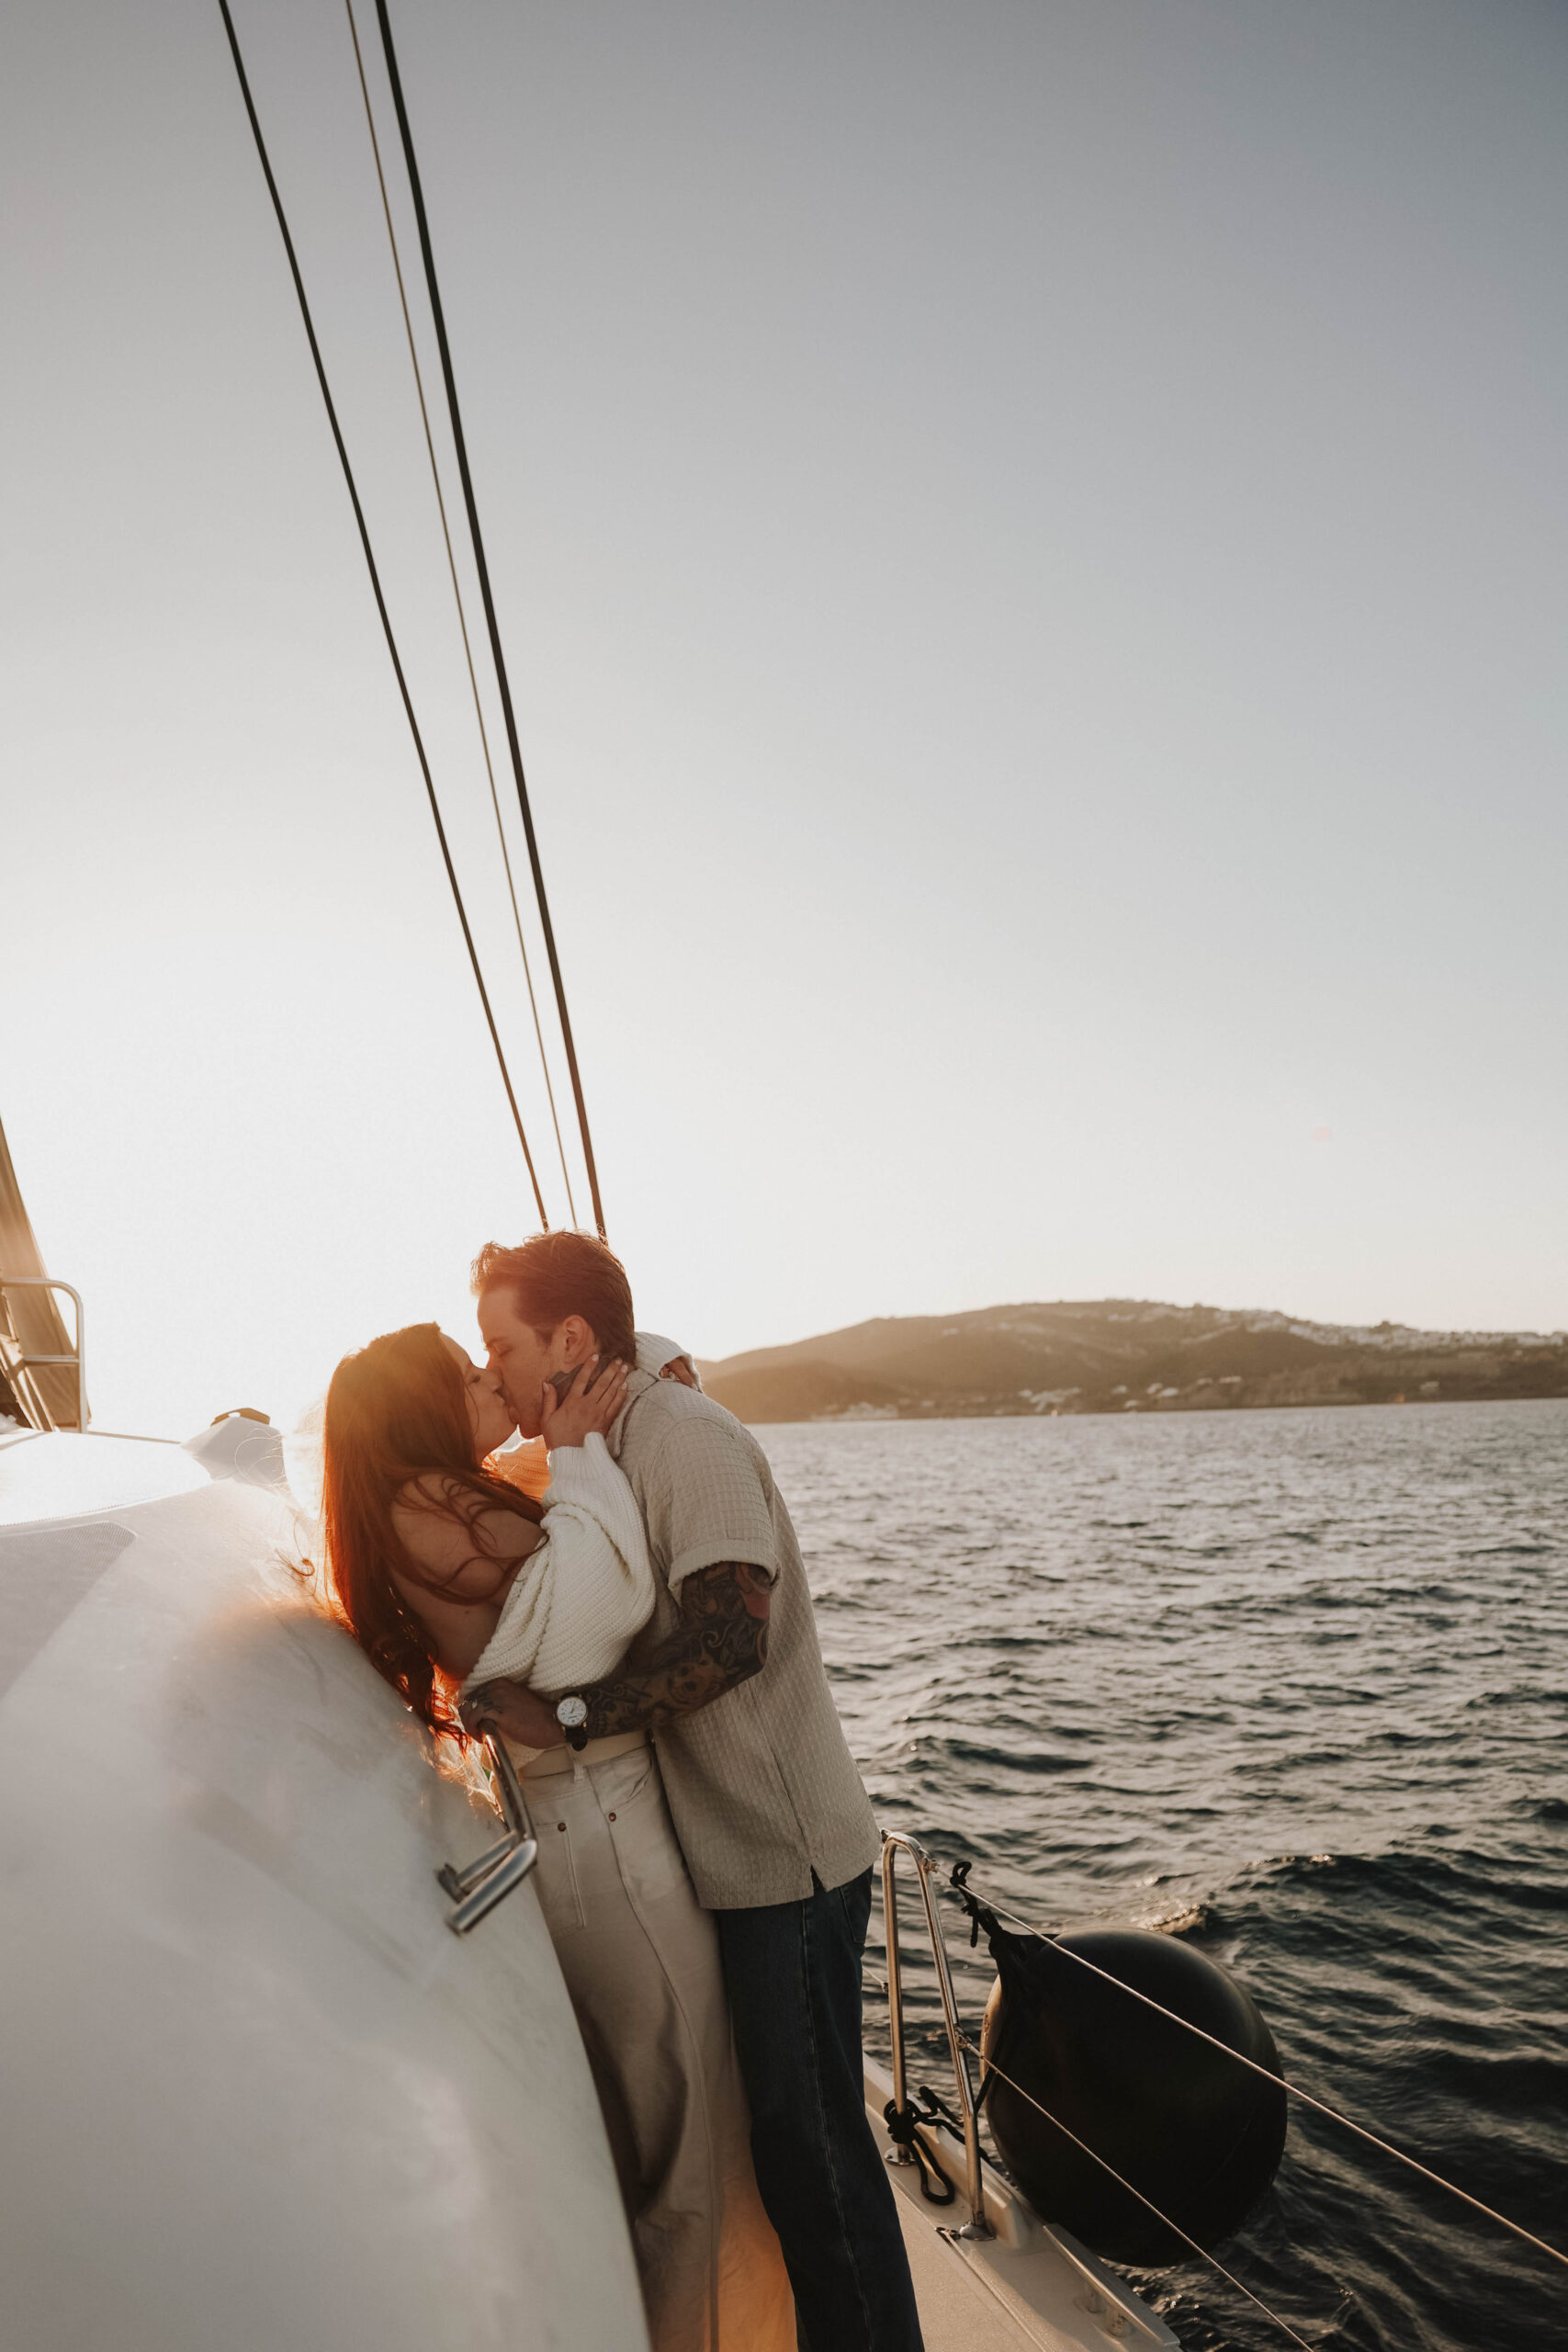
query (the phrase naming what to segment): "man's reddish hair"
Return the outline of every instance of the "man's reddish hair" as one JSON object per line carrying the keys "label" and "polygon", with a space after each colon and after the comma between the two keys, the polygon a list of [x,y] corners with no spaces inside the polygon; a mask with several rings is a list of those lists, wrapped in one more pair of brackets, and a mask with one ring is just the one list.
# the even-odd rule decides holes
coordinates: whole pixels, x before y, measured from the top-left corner
{"label": "man's reddish hair", "polygon": [[476,1298],[494,1290],[510,1294],[519,1317],[543,1340],[570,1316],[580,1316],[591,1328],[603,1355],[634,1364],[636,1358],[635,1316],[629,1283],[622,1263],[600,1238],[569,1229],[536,1234],[517,1248],[487,1242],[472,1264],[471,1287]]}

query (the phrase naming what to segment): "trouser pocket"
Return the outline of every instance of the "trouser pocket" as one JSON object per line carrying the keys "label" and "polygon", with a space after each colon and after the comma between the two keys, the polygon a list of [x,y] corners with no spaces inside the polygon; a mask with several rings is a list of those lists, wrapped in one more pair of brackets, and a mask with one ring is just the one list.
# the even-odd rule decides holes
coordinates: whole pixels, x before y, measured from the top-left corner
{"label": "trouser pocket", "polygon": [[635,1902],[650,1905],[682,1890],[692,1894],[686,1862],[673,1828],[656,1760],[646,1749],[595,1769],[595,1794],[612,1839],[623,1884]]}
{"label": "trouser pocket", "polygon": [[570,1822],[556,1804],[540,1798],[531,1787],[529,1792],[539,1852],[534,1880],[542,1911],[552,1938],[587,1926]]}

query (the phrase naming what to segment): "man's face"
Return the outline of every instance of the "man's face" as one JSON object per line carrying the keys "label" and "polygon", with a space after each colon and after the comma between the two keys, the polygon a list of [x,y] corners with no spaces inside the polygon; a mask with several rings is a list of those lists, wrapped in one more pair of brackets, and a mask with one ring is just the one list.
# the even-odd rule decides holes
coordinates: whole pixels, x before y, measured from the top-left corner
{"label": "man's face", "polygon": [[495,1290],[484,1293],[478,1304],[478,1318],[491,1369],[501,1378],[522,1436],[535,1439],[542,1433],[542,1390],[551,1376],[582,1363],[595,1351],[594,1333],[581,1317],[568,1317],[553,1332],[542,1336],[522,1318],[510,1291]]}

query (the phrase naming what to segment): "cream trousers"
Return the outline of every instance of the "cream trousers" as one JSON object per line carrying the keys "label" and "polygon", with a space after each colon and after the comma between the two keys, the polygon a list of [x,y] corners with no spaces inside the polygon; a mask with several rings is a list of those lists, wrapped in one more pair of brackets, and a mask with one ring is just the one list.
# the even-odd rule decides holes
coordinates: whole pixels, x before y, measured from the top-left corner
{"label": "cream trousers", "polygon": [[713,1918],[699,1905],[668,1813],[656,1757],[644,1733],[519,1758],[540,1849],[534,1881],[588,2053],[632,2233],[654,2352],[795,2352],[793,2301],[777,2239],[761,2204],[750,2158],[749,2114],[734,2053]]}

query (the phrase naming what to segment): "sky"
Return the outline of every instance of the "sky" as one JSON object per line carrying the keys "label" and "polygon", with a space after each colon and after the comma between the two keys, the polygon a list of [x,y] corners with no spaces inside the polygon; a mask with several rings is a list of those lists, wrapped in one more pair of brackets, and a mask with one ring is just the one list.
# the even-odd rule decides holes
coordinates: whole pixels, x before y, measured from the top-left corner
{"label": "sky", "polygon": [[[607,1211],[644,1322],[715,1356],[882,1315],[1105,1295],[1280,1307],[1317,1319],[1550,1329],[1568,1323],[1564,964],[1568,10],[1527,0],[441,0],[394,16]],[[97,1423],[181,1435],[236,1403],[296,1416],[347,1347],[427,1317],[469,1338],[468,1258],[536,1222],[215,5],[22,0],[0,29],[1,546],[0,1113],[50,1269],[83,1290]],[[233,1],[553,1221],[565,1220],[348,34],[333,0]],[[359,5],[385,143],[396,149],[369,0]]]}

